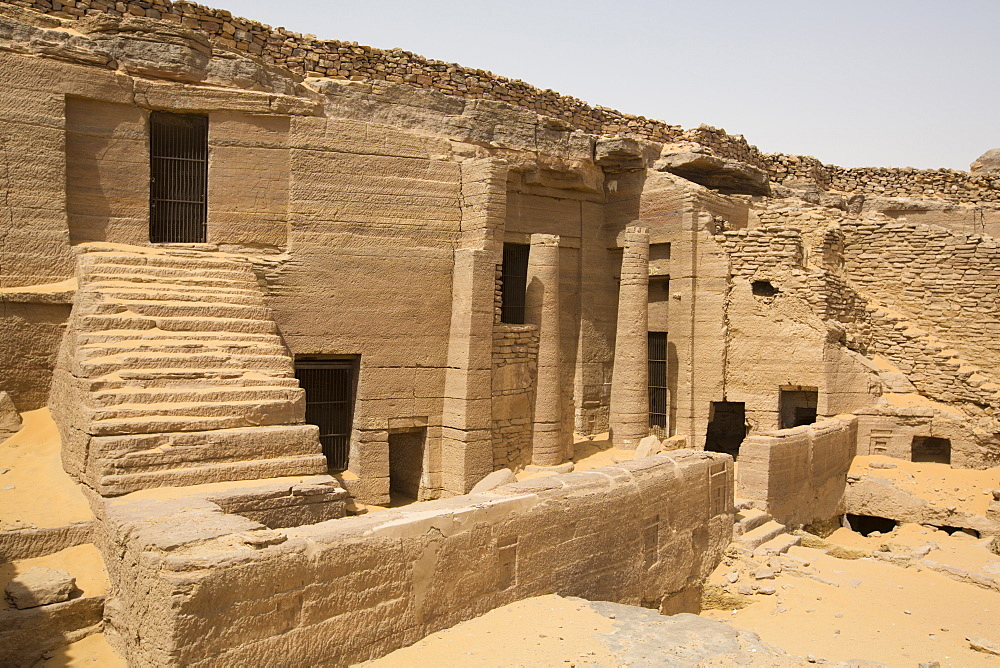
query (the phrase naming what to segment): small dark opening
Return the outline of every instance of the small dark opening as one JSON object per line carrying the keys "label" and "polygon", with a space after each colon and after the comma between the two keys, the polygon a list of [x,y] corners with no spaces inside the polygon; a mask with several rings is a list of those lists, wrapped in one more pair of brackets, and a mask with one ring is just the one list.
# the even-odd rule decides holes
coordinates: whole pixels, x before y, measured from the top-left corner
{"label": "small dark opening", "polygon": [[208,162],[208,116],[153,112],[150,116],[149,136],[150,166],[150,242],[155,243],[204,243],[206,239]]}
{"label": "small dark opening", "polygon": [[526,244],[504,243],[501,271],[501,322],[512,324],[524,324],[528,265],[530,246]]}
{"label": "small dark opening", "polygon": [[896,520],[874,516],[848,514],[845,516],[850,529],[866,537],[875,532],[883,534],[889,533],[895,529],[898,524]]}
{"label": "small dark opening", "polygon": [[978,531],[970,528],[950,526],[936,526],[934,527],[941,530],[951,535],[957,533],[965,533],[978,539],[982,536]]}
{"label": "small dark opening", "polygon": [[426,433],[425,428],[389,433],[389,458],[390,492],[394,499],[401,496],[414,501],[419,498],[423,468]]}
{"label": "small dark opening", "polygon": [[347,470],[351,435],[358,359],[325,360],[321,359],[297,359],[295,365],[295,375],[306,394],[306,422],[319,426],[319,440],[331,471]]}
{"label": "small dark opening", "polygon": [[780,389],[779,400],[779,427],[783,429],[815,423],[817,418],[818,389],[798,388],[800,389]]}
{"label": "small dark opening", "polygon": [[752,294],[757,297],[774,297],[778,290],[768,281],[759,280],[751,282]]}
{"label": "small dark opening", "polygon": [[736,460],[741,445],[747,433],[745,414],[745,404],[741,402],[712,402],[706,438],[705,450],[729,454]]}
{"label": "small dark opening", "polygon": [[951,444],[949,439],[936,437],[914,436],[911,447],[911,460],[914,462],[922,462],[951,464]]}

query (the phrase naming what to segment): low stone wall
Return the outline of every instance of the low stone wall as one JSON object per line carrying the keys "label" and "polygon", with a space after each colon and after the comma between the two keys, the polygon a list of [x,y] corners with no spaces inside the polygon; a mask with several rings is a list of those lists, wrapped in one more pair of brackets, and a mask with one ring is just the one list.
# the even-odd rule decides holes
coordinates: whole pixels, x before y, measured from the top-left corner
{"label": "low stone wall", "polygon": [[849,469],[857,448],[857,416],[840,415],[811,425],[748,436],[740,448],[736,496],[761,502],[776,520],[789,526],[800,526],[829,519],[844,513],[844,494]]}
{"label": "low stone wall", "polygon": [[659,608],[666,612],[696,609],[703,581],[720,560],[733,532],[732,461],[724,454],[677,451],[605,468],[514,483],[486,493],[451,498],[310,525],[271,530],[244,517],[225,514],[203,496],[170,501],[107,499],[102,546],[113,585],[106,634],[131,664],[169,666],[248,665],[344,665],[379,656],[434,632],[516,600],[551,593]]}
{"label": "low stone wall", "polygon": [[530,463],[532,439],[532,423],[538,350],[538,328],[534,325],[520,325],[504,324],[495,326],[494,331],[492,359],[492,439],[494,457],[494,469],[509,468],[516,470]]}

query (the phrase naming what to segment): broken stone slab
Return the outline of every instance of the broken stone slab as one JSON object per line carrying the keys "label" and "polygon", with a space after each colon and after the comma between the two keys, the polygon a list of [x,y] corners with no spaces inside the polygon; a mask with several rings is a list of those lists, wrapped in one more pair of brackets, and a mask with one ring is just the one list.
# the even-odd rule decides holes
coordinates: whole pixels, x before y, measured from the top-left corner
{"label": "broken stone slab", "polygon": [[489,491],[497,487],[518,481],[512,471],[508,468],[504,468],[490,473],[473,486],[470,493],[476,493]]}
{"label": "broken stone slab", "polygon": [[8,393],[5,390],[0,393],[0,440],[4,440],[19,431],[23,425],[21,417]]}
{"label": "broken stone slab", "polygon": [[665,155],[654,163],[654,170],[673,174],[725,194],[770,195],[768,174],[762,170],[747,164],[734,160],[701,153],[687,151]]}
{"label": "broken stone slab", "polygon": [[26,609],[69,600],[77,591],[74,577],[64,570],[37,567],[33,567],[11,580],[5,589],[5,594],[9,601],[18,609]]}
{"label": "broken stone slab", "polygon": [[983,638],[967,638],[970,646],[973,650],[989,654],[1000,656],[1000,643]]}
{"label": "broken stone slab", "polygon": [[659,438],[654,435],[649,435],[640,440],[635,451],[635,459],[652,456],[660,451],[661,447],[661,442]]}

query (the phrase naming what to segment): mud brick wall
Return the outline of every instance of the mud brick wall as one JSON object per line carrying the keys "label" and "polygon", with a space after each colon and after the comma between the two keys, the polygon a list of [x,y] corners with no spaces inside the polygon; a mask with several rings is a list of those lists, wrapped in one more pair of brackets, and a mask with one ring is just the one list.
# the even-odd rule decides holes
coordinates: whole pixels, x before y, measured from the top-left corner
{"label": "mud brick wall", "polygon": [[995,289],[1000,279],[1000,244],[988,237],[957,234],[943,228],[887,219],[865,219],[842,224],[848,244],[845,253],[846,269],[853,284],[919,327],[932,329],[942,341],[962,352],[964,357],[1000,375],[994,361],[1000,358],[1000,297]]}
{"label": "mud brick wall", "polygon": [[106,502],[106,532],[101,541],[113,585],[106,634],[132,664],[161,666],[258,665],[346,665],[377,657],[436,631],[522,598],[553,593],[653,607],[669,613],[697,607],[702,582],[720,561],[733,532],[733,461],[725,455],[685,450],[594,470],[511,484],[488,493],[431,501],[416,506],[271,531],[241,516],[228,515],[202,497],[160,502],[116,500]]}
{"label": "mud brick wall", "polygon": [[538,331],[536,325],[522,325],[502,324],[494,327],[492,359],[492,438],[494,457],[494,469],[509,468],[515,470],[529,464],[531,459],[532,426],[538,347]]}
{"label": "mud brick wall", "polygon": [[811,425],[748,436],[740,448],[740,464],[737,476],[737,496],[763,502],[768,512],[779,522],[787,525],[798,526],[829,519],[844,512],[844,495],[847,481],[846,477],[857,448],[857,416],[840,415]]}

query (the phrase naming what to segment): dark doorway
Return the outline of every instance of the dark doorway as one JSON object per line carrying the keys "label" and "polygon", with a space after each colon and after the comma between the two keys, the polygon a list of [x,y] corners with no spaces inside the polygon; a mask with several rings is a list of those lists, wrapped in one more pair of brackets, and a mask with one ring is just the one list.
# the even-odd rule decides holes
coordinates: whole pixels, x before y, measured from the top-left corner
{"label": "dark doorway", "polygon": [[319,439],[330,469],[334,471],[347,470],[352,425],[357,363],[356,359],[329,360],[317,359],[296,360],[296,376],[306,395],[306,422],[319,426]]}
{"label": "dark doorway", "polygon": [[208,158],[208,116],[152,112],[150,118],[150,241],[154,243],[204,243],[206,239]]}
{"label": "dark doorway", "polygon": [[530,246],[525,244],[505,243],[503,247],[503,252],[501,272],[501,322],[513,324],[525,324],[525,309],[528,263]]}
{"label": "dark doorway", "polygon": [[911,450],[911,460],[914,462],[922,462],[951,464],[951,444],[949,439],[936,437],[914,436],[912,441]]}
{"label": "dark doorway", "polygon": [[810,388],[780,388],[779,405],[780,419],[779,428],[783,429],[815,423],[817,418],[818,394],[818,389]]}
{"label": "dark doorway", "polygon": [[741,402],[712,402],[706,438],[705,450],[729,454],[736,460],[741,444],[747,434],[745,414],[745,404]]}
{"label": "dark doorway", "polygon": [[845,518],[849,526],[852,530],[865,536],[875,532],[886,534],[894,530],[898,524],[895,520],[874,516],[847,514]]}
{"label": "dark doorway", "polygon": [[400,495],[415,500],[419,499],[423,469],[426,434],[426,427],[403,431],[389,433],[389,458],[390,492],[394,497]]}
{"label": "dark doorway", "polygon": [[648,332],[648,375],[649,421],[650,433],[661,438],[669,436],[667,419],[668,399],[667,376],[667,332]]}

